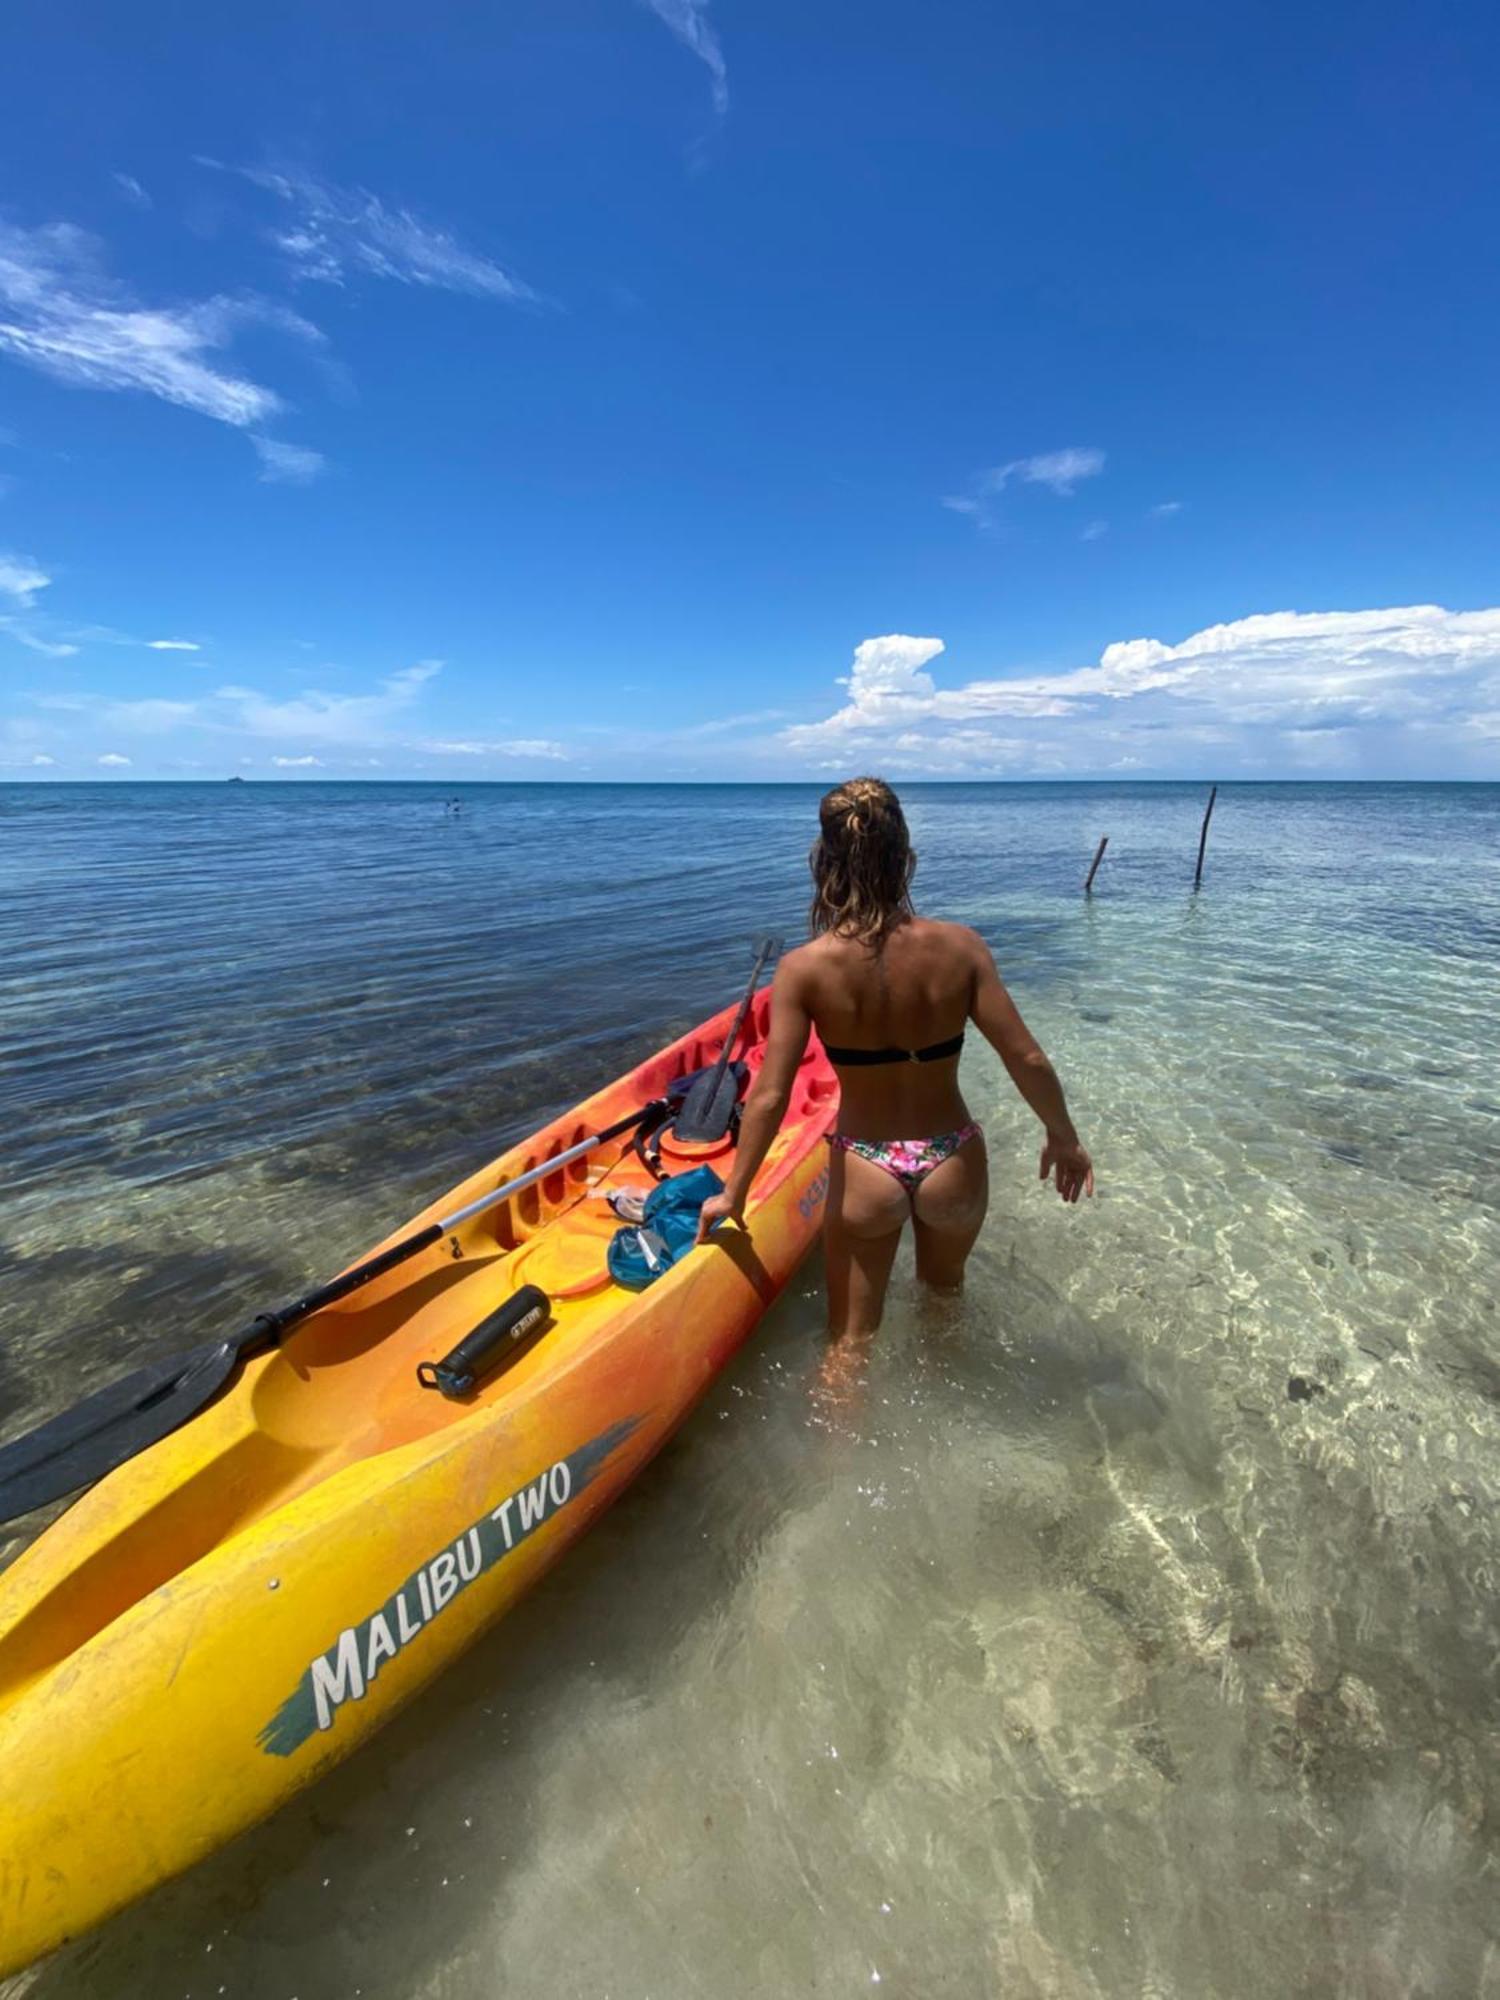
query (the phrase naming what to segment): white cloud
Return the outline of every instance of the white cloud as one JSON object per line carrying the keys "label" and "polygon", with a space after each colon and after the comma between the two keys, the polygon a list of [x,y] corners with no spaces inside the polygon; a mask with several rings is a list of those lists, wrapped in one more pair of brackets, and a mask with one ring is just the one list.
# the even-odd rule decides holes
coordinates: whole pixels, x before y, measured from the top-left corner
{"label": "white cloud", "polygon": [[197,652],[201,650],[199,642],[168,638],[149,640],[143,643],[150,649],[165,652]]}
{"label": "white cloud", "polygon": [[714,110],[722,117],[728,110],[727,68],[717,37],[707,18],[707,0],[644,0],[646,4],[681,42],[704,63],[710,74]]}
{"label": "white cloud", "polygon": [[216,698],[230,706],[223,718],[226,725],[256,736],[335,748],[373,746],[388,742],[392,728],[418,700],[424,685],[441,671],[442,661],[426,660],[394,673],[381,682],[373,694],[341,695],[310,689],[289,700],[277,700],[248,687],[231,686],[218,689]]}
{"label": "white cloud", "polygon": [[32,628],[9,616],[0,616],[0,629],[19,644],[32,651],[51,658],[68,658],[77,654],[80,647],[70,642],[49,640]]}
{"label": "white cloud", "polygon": [[246,323],[269,324],[306,340],[321,341],[319,331],[295,313],[259,300],[220,297],[148,308],[103,271],[97,243],[83,231],[62,223],[30,231],[0,224],[0,351],[68,386],[143,393],[240,430],[255,428],[283,411],[283,400],[274,390],[230,369],[219,357]]}
{"label": "white cloud", "polygon": [[468,249],[450,231],[421,219],[406,209],[390,209],[375,195],[364,188],[341,188],[297,170],[233,169],[255,185],[277,196],[293,212],[289,224],[271,234],[299,279],[341,284],[354,272],[399,282],[522,303],[537,302],[536,292],[488,258]]}
{"label": "white cloud", "polygon": [[1410,768],[1420,752],[1472,764],[1487,716],[1500,704],[1500,608],[1458,614],[1433,605],[1369,611],[1263,614],[1204,629],[1175,645],[1143,638],[1108,645],[1096,665],[968,682],[941,689],[923,669],[942,649],[940,641],[892,634],[857,647],[845,705],[822,721],[782,731],[784,748],[824,765],[879,756],[928,768],[1108,769],[1130,757],[1150,768],[1197,767],[1211,748],[1227,770],[1241,757],[1248,766],[1280,761],[1331,768]]}
{"label": "white cloud", "polygon": [[1060,497],[1070,497],[1079,481],[1100,475],[1105,463],[1105,452],[1095,448],[1068,448],[1058,451],[1015,460],[982,476],[991,483],[989,490],[998,492],[1011,480],[1044,485]]}
{"label": "white cloud", "polygon": [[131,764],[131,758],[115,753],[107,753],[98,757],[97,762],[100,766],[112,768],[127,767]]}
{"label": "white cloud", "polygon": [[127,173],[116,171],[110,176],[118,190],[131,205],[143,209],[150,209],[153,205],[152,199],[136,177]]}
{"label": "white cloud", "polygon": [[[50,586],[51,578],[33,559],[0,551],[0,597],[8,597],[22,613],[35,609],[36,593]],[[36,621],[0,613],[0,631],[30,650],[50,658],[68,658],[79,652],[75,643],[51,640],[36,628]]]}
{"label": "white cloud", "polygon": [[284,768],[297,768],[310,767],[323,768],[322,760],[312,755],[293,757],[277,755],[270,760],[273,766]]}
{"label": "white cloud", "polygon": [[268,483],[307,484],[316,479],[326,467],[325,455],[315,450],[255,435],[251,441],[262,462],[261,480]]}
{"label": "white cloud", "polygon": [[55,765],[55,759],[49,755],[38,753],[31,757],[30,762],[33,767],[49,767]]}
{"label": "white cloud", "polygon": [[1103,520],[1095,520],[1087,524],[1081,533],[1080,539],[1086,542],[1099,539],[1107,535],[1109,526],[1108,522]]}
{"label": "white cloud", "polygon": [[983,529],[994,525],[993,504],[1007,488],[1015,484],[1044,486],[1058,498],[1071,498],[1080,482],[1102,474],[1106,459],[1104,451],[1093,447],[1073,447],[1017,459],[983,470],[973,476],[966,493],[942,498],[942,506],[972,519]]}
{"label": "white cloud", "polygon": [[1183,502],[1176,500],[1156,504],[1149,510],[1152,518],[1168,518],[1182,511]]}
{"label": "white cloud", "polygon": [[33,603],[36,592],[47,587],[51,581],[50,576],[37,565],[33,559],[0,552],[0,591],[28,609]]}
{"label": "white cloud", "polygon": [[468,756],[500,756],[567,762],[569,754],[563,745],[550,739],[521,738],[494,740],[427,740],[415,746],[421,751],[433,754]]}

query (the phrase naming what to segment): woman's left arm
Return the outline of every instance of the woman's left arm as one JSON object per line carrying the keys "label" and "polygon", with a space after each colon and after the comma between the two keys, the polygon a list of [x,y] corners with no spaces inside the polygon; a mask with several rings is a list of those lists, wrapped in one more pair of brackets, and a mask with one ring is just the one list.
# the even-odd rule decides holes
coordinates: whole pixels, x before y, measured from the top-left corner
{"label": "woman's left arm", "polygon": [[782,960],[774,980],[765,1055],[744,1106],[734,1161],[723,1194],[708,1199],[700,1213],[698,1242],[704,1241],[714,1224],[727,1217],[741,1223],[751,1187],[785,1116],[795,1076],[804,1054],[812,1024],[804,987],[800,953],[795,951]]}

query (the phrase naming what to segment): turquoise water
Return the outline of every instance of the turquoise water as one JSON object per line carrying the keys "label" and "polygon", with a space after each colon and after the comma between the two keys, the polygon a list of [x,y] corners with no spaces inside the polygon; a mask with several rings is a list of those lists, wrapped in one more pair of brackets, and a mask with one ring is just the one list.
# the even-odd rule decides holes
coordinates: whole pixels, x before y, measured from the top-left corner
{"label": "turquoise water", "polygon": [[[965,1085],[989,1132],[995,1208],[961,1309],[933,1315],[900,1271],[889,1323],[868,1353],[826,1353],[813,1263],[681,1437],[541,1592],[369,1750],[270,1824],[13,1987],[36,1996],[618,1996],[881,1991],[899,1995],[1401,1996],[1500,1993],[1495,1904],[1500,1394],[1494,1275],[1500,1267],[1500,786],[1230,786],[1219,793],[1202,893],[1191,893],[1201,786],[909,787],[923,906],[979,925],[1063,1076],[1101,1177],[1098,1200],[1075,1214],[1036,1187],[1034,1128],[987,1049],[965,1054]],[[334,1269],[474,1163],[733,995],[758,930],[800,934],[812,788],[466,788],[366,785],[0,787],[0,1431],[7,1436],[133,1360],[205,1337]],[[1092,899],[1078,890],[1100,833],[1111,843]]]}

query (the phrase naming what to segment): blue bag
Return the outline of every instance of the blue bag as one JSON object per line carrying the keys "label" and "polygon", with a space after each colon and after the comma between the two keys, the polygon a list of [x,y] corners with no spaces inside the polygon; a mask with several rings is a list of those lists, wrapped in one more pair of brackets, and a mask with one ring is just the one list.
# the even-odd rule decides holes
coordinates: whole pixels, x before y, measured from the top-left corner
{"label": "blue bag", "polygon": [[[712,1167],[704,1165],[662,1181],[645,1200],[642,1225],[628,1225],[617,1231],[608,1245],[607,1262],[611,1278],[628,1289],[643,1289],[675,1264],[695,1244],[701,1207],[709,1198],[723,1192],[724,1184]],[[641,1242],[645,1231],[657,1264],[655,1269]]]}

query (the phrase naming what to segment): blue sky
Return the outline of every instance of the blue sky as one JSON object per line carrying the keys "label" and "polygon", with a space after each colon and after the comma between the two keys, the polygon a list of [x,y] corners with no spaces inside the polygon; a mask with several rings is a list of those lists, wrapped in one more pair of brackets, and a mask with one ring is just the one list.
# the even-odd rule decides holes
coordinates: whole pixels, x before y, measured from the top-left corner
{"label": "blue sky", "polygon": [[8,12],[0,169],[0,777],[815,777],[871,767],[898,776],[1500,776],[1500,377],[1495,16],[1479,6],[892,5],[823,0],[521,0],[497,8],[231,5],[203,12],[23,1]]}

